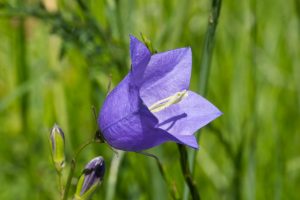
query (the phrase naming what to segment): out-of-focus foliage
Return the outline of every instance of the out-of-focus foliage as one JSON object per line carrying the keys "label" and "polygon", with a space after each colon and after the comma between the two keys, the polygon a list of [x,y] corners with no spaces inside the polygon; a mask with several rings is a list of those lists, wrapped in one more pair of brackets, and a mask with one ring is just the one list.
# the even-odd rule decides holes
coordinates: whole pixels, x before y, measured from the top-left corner
{"label": "out-of-focus foliage", "polygon": [[[191,89],[199,90],[200,65],[203,42],[209,16],[210,1],[182,0],[47,0],[1,0],[0,5],[0,170],[0,199],[57,199],[59,194],[55,170],[52,166],[48,141],[49,132],[55,121],[65,131],[67,158],[69,162],[74,152],[82,143],[93,137],[97,127],[92,110],[93,105],[99,111],[106,94],[111,74],[113,86],[117,84],[130,68],[128,45],[130,33],[138,37],[141,32],[150,38],[155,49],[162,51],[184,46],[191,46],[193,53],[193,71]],[[276,1],[236,1],[223,1],[215,43],[212,65],[210,74],[207,98],[225,113],[201,132],[201,148],[197,156],[195,179],[203,199],[299,199],[300,177],[300,65],[300,5],[298,0]],[[108,168],[101,187],[96,193],[93,199],[168,199],[167,188],[161,177],[153,159],[134,153],[119,154],[119,160],[112,160],[114,153],[107,146],[94,144],[80,154],[76,173],[79,177],[83,165],[98,154],[105,158]],[[179,193],[183,191],[183,178],[180,172],[179,159],[176,144],[168,143],[149,151],[158,156],[177,186]],[[109,169],[111,163],[115,166],[119,164],[119,172]],[[75,179],[71,192],[74,193]],[[114,188],[113,177],[117,181]],[[67,170],[71,167],[66,163]]]}

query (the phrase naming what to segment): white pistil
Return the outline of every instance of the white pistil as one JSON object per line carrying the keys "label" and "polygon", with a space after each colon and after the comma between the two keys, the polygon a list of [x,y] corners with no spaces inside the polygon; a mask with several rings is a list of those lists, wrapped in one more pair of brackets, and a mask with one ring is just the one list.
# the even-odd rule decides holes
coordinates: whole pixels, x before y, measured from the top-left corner
{"label": "white pistil", "polygon": [[158,101],[154,103],[154,104],[149,107],[149,109],[152,113],[157,112],[158,112],[165,109],[174,104],[178,103],[188,96],[187,90],[183,90],[183,91],[178,92],[173,95],[166,98]]}

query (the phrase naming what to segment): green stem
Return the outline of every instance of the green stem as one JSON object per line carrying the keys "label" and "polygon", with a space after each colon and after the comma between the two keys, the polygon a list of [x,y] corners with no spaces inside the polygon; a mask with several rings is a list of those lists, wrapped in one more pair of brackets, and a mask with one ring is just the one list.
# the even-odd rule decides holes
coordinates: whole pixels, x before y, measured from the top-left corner
{"label": "green stem", "polygon": [[106,187],[106,200],[111,200],[115,199],[114,195],[116,194],[116,187],[118,175],[120,167],[121,164],[124,157],[125,153],[124,151],[117,151],[114,156],[111,162],[110,168],[109,171],[108,183],[108,187]]}
{"label": "green stem", "polygon": [[80,147],[75,154],[75,155],[71,162],[71,166],[68,176],[66,185],[63,197],[63,200],[67,200],[69,191],[70,189],[72,179],[75,171],[76,165],[76,160],[81,151],[89,145],[93,143],[98,142],[94,140],[91,140],[87,142]]}
{"label": "green stem", "polygon": [[60,172],[58,172],[58,183],[60,194],[60,199],[63,199],[64,188],[62,182],[62,173]]}
{"label": "green stem", "polygon": [[200,195],[196,185],[193,179],[193,177],[191,173],[188,159],[188,155],[187,150],[185,146],[181,144],[177,144],[180,155],[180,159],[181,169],[186,183],[190,191],[191,196],[193,200],[201,200]]}
{"label": "green stem", "polygon": [[68,198],[68,193],[71,185],[71,181],[76,167],[76,163],[75,159],[72,159],[71,164],[71,166],[67,181],[63,197],[63,200],[67,200]]}
{"label": "green stem", "polygon": [[[206,95],[207,91],[209,75],[211,63],[213,53],[214,39],[219,17],[221,8],[222,0],[212,0],[211,8],[211,12],[209,17],[208,26],[205,38],[203,50],[202,52],[200,68],[199,92],[204,96]],[[192,151],[189,153],[190,159],[190,171],[193,176],[194,173],[195,166],[196,160],[196,151]],[[187,200],[189,195],[188,191],[188,187],[184,187],[184,200]],[[200,131],[197,135],[197,141],[199,141],[200,135]]]}
{"label": "green stem", "polygon": [[[204,45],[204,48],[202,56],[201,68],[200,79],[199,92],[203,95],[205,96],[207,92],[208,80],[209,76],[209,72],[211,64],[213,50],[214,38],[219,16],[220,13],[222,0],[213,0],[212,3],[212,10],[209,19],[208,29],[206,33],[206,37]],[[196,155],[196,151],[192,151],[191,156],[192,154],[191,165],[191,173],[194,173]],[[198,133],[197,138],[199,141],[200,135]]]}
{"label": "green stem", "polygon": [[137,152],[135,153],[139,153],[155,159],[157,165],[160,173],[163,179],[167,185],[171,196],[173,200],[179,200],[180,198],[178,194],[178,192],[175,183],[171,183],[171,182],[164,168],[162,163],[160,161],[158,157],[152,154],[145,152]]}
{"label": "green stem", "polygon": [[208,22],[208,28],[206,33],[204,45],[201,58],[200,70],[199,91],[201,94],[205,96],[207,91],[208,81],[211,64],[211,59],[212,61],[214,43],[215,33],[217,26],[221,8],[222,0],[213,0],[212,2],[212,6],[211,11]]}

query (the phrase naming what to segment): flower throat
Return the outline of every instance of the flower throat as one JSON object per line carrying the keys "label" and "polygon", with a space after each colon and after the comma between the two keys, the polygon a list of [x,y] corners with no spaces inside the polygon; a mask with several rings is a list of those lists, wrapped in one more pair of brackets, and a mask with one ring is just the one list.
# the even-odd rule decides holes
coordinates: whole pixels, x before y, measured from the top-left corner
{"label": "flower throat", "polygon": [[183,91],[178,92],[173,95],[163,99],[156,102],[148,108],[153,113],[158,112],[165,109],[174,104],[176,104],[178,103],[188,96],[187,90],[183,90]]}

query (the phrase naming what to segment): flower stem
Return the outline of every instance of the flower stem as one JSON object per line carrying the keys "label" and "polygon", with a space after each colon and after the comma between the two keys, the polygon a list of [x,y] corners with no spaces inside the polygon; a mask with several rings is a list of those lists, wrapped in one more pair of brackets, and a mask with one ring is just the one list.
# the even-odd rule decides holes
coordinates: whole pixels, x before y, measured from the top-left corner
{"label": "flower stem", "polygon": [[174,182],[171,183],[171,182],[164,168],[162,163],[160,161],[158,157],[152,154],[145,152],[136,152],[155,159],[157,165],[160,173],[163,179],[167,185],[171,196],[173,200],[179,200],[180,198],[178,194],[178,192],[176,186]]}
{"label": "flower stem", "polygon": [[180,155],[180,159],[181,169],[186,183],[190,191],[192,199],[195,200],[201,200],[200,195],[196,185],[193,179],[192,173],[191,173],[188,159],[188,155],[187,150],[185,146],[181,144],[177,144]]}
{"label": "flower stem", "polygon": [[[212,0],[211,8],[211,12],[209,17],[208,26],[206,33],[203,50],[202,52],[200,68],[199,92],[204,96],[205,96],[207,92],[209,75],[211,63],[213,52],[214,41],[215,35],[216,30],[220,13],[221,10],[222,0]],[[190,153],[189,151],[190,161],[190,172],[193,177],[195,167],[196,155],[197,151],[191,151]],[[188,191],[188,187],[184,187],[184,200],[187,200],[189,195]],[[197,135],[197,139],[199,142],[200,135],[200,131]]]}
{"label": "flower stem", "polygon": [[60,194],[60,199],[63,199],[64,188],[62,182],[62,173],[60,172],[56,173],[58,174],[58,183]]}
{"label": "flower stem", "polygon": [[87,147],[89,145],[95,142],[98,142],[93,139],[91,140],[90,140],[84,144],[79,148],[75,154],[75,155],[71,162],[71,165],[67,180],[65,189],[63,197],[63,200],[67,200],[69,191],[71,184],[72,179],[75,171],[76,166],[76,162],[77,158],[81,151]]}
{"label": "flower stem", "polygon": [[68,196],[68,193],[71,185],[71,181],[76,167],[76,163],[75,159],[72,159],[71,164],[71,166],[67,181],[63,197],[63,200],[67,200]]}

